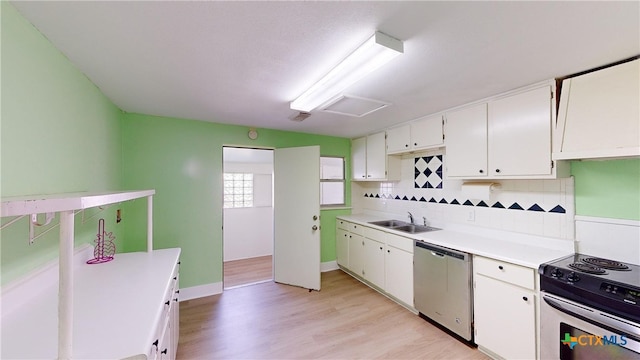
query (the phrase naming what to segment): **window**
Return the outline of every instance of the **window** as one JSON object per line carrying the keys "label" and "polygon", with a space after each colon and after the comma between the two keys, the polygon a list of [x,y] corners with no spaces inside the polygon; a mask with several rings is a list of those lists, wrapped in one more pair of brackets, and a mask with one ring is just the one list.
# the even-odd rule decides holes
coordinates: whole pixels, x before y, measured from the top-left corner
{"label": "window", "polygon": [[224,193],[223,204],[224,208],[234,208],[253,207],[253,173],[224,173]]}
{"label": "window", "polygon": [[320,157],[320,202],[321,206],[334,205],[345,205],[345,187],[344,164],[344,159],[336,157]]}

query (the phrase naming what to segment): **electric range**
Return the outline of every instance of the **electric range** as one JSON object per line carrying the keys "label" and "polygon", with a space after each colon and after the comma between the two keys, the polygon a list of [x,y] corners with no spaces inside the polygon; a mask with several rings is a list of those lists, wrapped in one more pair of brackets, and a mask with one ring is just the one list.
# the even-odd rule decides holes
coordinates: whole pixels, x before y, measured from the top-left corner
{"label": "electric range", "polygon": [[583,254],[575,254],[541,265],[539,269],[541,290],[547,293],[557,295],[569,300],[589,306],[640,324],[640,266]]}

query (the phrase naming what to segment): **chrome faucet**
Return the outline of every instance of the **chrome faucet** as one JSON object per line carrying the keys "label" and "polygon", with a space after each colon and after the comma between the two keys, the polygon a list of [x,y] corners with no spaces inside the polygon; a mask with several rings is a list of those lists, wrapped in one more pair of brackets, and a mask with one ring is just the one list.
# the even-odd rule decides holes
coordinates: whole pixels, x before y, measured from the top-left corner
{"label": "chrome faucet", "polygon": [[414,224],[414,218],[412,214],[410,213],[412,212],[408,212],[408,216],[410,220],[410,223],[413,224]]}

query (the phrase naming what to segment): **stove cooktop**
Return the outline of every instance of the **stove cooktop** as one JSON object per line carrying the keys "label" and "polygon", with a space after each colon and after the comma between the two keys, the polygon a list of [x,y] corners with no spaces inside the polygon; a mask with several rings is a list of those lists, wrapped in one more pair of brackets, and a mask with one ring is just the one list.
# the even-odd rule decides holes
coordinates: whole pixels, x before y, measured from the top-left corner
{"label": "stove cooktop", "polygon": [[601,309],[634,321],[640,321],[640,266],[583,254],[576,254],[541,265],[539,269],[541,290]]}
{"label": "stove cooktop", "polygon": [[553,261],[543,265],[548,271],[541,272],[541,276],[548,276],[560,280],[564,280],[575,283],[578,287],[581,279],[587,277],[595,277],[604,281],[615,282],[624,285],[635,287],[640,289],[640,266],[583,254],[576,254]]}

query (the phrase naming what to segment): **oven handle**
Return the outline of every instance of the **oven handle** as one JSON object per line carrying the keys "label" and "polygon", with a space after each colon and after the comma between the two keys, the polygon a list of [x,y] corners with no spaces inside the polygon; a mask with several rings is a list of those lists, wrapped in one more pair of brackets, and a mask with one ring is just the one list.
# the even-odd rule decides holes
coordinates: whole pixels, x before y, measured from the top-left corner
{"label": "oven handle", "polygon": [[640,325],[616,317],[612,315],[606,314],[591,308],[580,305],[561,298],[551,296],[547,294],[543,294],[543,298],[546,303],[552,307],[564,313],[571,315],[576,316],[597,326],[606,327],[610,329],[621,333],[637,341],[640,341]]}

